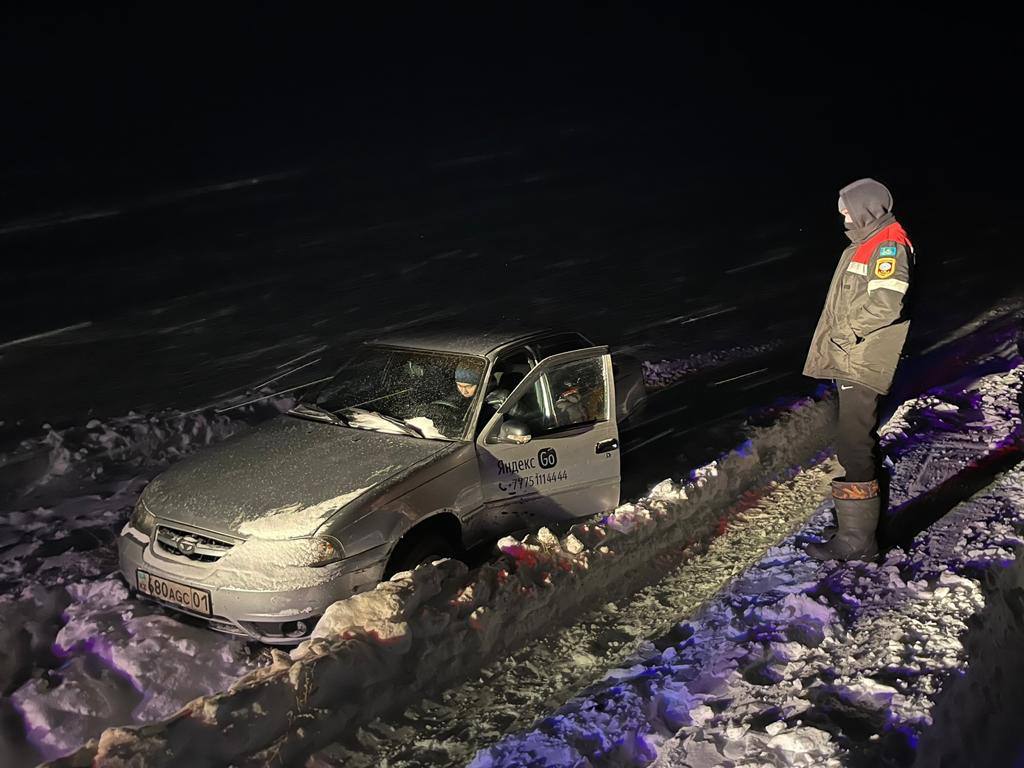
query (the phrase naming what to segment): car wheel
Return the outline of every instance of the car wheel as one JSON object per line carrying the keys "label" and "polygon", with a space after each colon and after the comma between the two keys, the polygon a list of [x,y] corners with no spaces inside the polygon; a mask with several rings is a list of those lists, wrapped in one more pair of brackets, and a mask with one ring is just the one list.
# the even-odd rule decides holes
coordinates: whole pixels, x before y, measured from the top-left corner
{"label": "car wheel", "polygon": [[422,563],[447,557],[454,557],[456,553],[454,548],[448,540],[439,534],[427,533],[421,536],[413,535],[409,541],[402,541],[391,556],[384,574],[384,580],[388,579],[396,573],[413,569]]}

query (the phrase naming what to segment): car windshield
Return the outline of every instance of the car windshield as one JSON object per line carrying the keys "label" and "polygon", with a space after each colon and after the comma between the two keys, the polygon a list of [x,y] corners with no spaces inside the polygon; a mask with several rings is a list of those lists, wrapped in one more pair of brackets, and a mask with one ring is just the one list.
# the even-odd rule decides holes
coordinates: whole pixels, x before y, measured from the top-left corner
{"label": "car windshield", "polygon": [[478,385],[484,375],[485,361],[481,358],[436,352],[367,346],[347,360],[323,386],[305,397],[300,405],[338,415],[347,426],[438,439],[464,439],[471,414],[483,388]]}

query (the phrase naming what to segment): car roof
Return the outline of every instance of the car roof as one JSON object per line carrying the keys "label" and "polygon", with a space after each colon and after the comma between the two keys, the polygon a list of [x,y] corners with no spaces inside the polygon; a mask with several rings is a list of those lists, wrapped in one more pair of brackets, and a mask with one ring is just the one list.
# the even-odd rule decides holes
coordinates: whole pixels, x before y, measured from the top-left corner
{"label": "car roof", "polygon": [[507,328],[487,330],[458,330],[449,328],[418,328],[386,335],[369,340],[367,344],[402,347],[481,356],[485,357],[507,346],[549,336],[575,332],[538,328],[533,329],[517,328]]}

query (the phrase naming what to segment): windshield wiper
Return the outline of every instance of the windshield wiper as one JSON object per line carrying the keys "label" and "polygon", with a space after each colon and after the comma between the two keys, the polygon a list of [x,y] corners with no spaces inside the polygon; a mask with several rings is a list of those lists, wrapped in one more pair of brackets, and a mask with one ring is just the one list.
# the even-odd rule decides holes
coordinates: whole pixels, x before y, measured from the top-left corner
{"label": "windshield wiper", "polygon": [[298,403],[288,411],[288,414],[343,426],[347,426],[347,421],[342,417],[315,404],[309,403]]}
{"label": "windshield wiper", "polygon": [[424,432],[418,427],[403,420],[382,414],[374,411],[375,414],[396,425],[405,430],[410,434],[422,438],[426,437],[425,436]]}

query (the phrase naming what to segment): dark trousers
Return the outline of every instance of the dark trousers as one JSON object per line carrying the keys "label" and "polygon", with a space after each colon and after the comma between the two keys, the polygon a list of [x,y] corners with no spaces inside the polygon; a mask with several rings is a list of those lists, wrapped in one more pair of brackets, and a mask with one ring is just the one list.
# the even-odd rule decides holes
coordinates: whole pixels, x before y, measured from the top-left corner
{"label": "dark trousers", "polygon": [[845,481],[850,482],[862,482],[879,479],[879,453],[877,432],[878,420],[879,394],[859,384],[836,381],[839,398],[839,412],[836,444],[837,456],[845,471]]}

